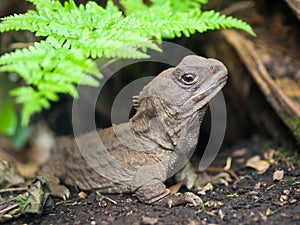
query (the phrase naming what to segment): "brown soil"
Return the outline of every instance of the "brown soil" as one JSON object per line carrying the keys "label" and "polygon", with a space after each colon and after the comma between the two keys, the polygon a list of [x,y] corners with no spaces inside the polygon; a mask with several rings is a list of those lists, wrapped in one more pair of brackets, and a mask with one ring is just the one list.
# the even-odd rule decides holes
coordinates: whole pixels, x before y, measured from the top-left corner
{"label": "brown soil", "polygon": [[[219,185],[215,185],[213,190],[202,196],[204,205],[195,207],[180,206],[172,208],[167,208],[148,205],[139,202],[134,196],[128,195],[106,195],[107,198],[102,197],[93,192],[86,193],[87,198],[80,198],[77,190],[72,190],[73,194],[68,201],[63,202],[59,199],[54,199],[56,206],[54,209],[49,211],[38,217],[27,215],[10,222],[9,224],[122,224],[229,224],[299,224],[300,218],[300,170],[296,168],[292,170],[290,163],[281,155],[274,157],[275,162],[264,174],[258,174],[255,170],[245,166],[245,161],[254,155],[258,154],[262,156],[268,142],[255,141],[251,140],[236,146],[228,149],[220,153],[213,166],[223,166],[227,156],[232,156],[242,148],[246,149],[245,154],[233,157],[232,168],[242,179],[238,182],[232,182],[229,186]],[[276,169],[280,169],[284,170],[284,178],[280,181],[273,181],[273,173]],[[106,199],[111,198],[113,201]]]}

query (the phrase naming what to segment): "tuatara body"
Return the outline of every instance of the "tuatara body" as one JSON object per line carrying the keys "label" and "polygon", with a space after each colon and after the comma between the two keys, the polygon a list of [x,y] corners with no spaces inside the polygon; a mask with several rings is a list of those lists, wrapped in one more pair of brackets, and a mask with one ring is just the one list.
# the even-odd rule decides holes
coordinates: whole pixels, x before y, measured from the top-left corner
{"label": "tuatara body", "polygon": [[69,193],[64,187],[53,183],[53,177],[58,177],[65,184],[84,190],[96,189],[103,193],[134,193],[141,202],[152,204],[170,206],[187,203],[194,205],[199,204],[201,198],[189,192],[182,194],[171,194],[163,182],[182,168],[195,149],[198,140],[199,130],[202,121],[209,101],[220,91],[227,81],[227,69],[220,61],[213,59],[208,59],[194,55],[185,57],[177,66],[163,71],[144,87],[135,100],[136,113],[128,122],[85,134],[76,138],[64,137],[58,138],[57,142],[52,151],[51,158],[41,169],[40,174],[45,176],[51,180],[50,187],[53,194],[68,197]]}

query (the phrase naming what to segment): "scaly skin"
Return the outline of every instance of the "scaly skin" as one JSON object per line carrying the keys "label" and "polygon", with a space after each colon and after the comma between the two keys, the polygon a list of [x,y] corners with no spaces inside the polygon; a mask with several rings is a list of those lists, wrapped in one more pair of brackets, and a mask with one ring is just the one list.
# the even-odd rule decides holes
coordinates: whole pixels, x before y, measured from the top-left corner
{"label": "scaly skin", "polygon": [[69,192],[65,187],[59,185],[53,181],[56,176],[66,184],[78,187],[83,190],[96,189],[103,193],[134,193],[142,202],[159,205],[170,206],[186,203],[197,206],[202,200],[191,192],[175,195],[170,193],[163,183],[169,177],[173,175],[183,167],[195,149],[198,140],[199,130],[202,121],[209,101],[220,91],[227,81],[227,69],[222,63],[214,59],[208,59],[192,55],[186,57],[175,67],[166,70],[162,72],[143,88],[135,102],[137,112],[128,122],[85,134],[74,139],[67,137],[59,138],[56,145],[53,149],[52,157],[46,165],[40,170],[40,175],[45,175],[50,181],[52,194],[68,198]]}

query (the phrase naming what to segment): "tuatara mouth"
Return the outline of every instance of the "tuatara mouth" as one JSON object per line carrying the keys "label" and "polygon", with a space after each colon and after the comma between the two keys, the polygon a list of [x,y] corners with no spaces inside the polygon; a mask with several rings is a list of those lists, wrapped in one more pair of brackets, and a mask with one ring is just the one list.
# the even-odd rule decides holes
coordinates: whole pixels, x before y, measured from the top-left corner
{"label": "tuatara mouth", "polygon": [[218,81],[219,85],[223,87],[226,83],[228,79],[227,71],[222,73],[224,73],[224,75],[219,78]]}

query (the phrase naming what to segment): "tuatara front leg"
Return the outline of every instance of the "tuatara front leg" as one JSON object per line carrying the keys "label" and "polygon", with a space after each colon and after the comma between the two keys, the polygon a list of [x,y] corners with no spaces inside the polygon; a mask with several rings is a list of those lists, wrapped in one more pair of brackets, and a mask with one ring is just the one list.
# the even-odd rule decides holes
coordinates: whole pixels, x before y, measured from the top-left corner
{"label": "tuatara front leg", "polygon": [[165,179],[165,168],[162,163],[158,163],[154,165],[145,166],[141,167],[137,172],[132,182],[131,191],[137,196],[140,201],[148,204],[164,206],[171,207],[178,205],[186,204],[189,206],[196,206],[203,202],[202,201],[201,198],[194,194],[190,192],[172,194],[169,189],[167,189],[163,182]]}

